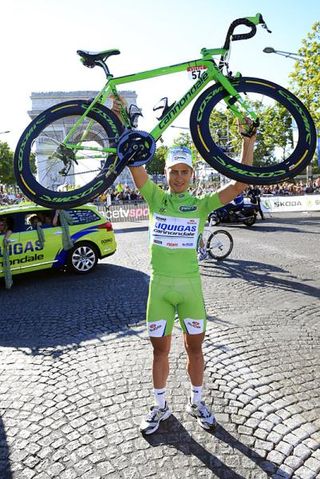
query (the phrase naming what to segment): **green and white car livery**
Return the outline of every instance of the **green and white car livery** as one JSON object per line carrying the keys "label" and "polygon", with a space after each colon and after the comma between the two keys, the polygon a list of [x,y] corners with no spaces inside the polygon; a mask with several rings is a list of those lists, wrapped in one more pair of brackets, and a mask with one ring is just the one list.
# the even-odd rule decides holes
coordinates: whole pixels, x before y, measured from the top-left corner
{"label": "green and white car livery", "polygon": [[[69,221],[69,237],[73,244],[72,248],[67,251],[63,249],[63,229],[59,222],[55,227],[52,222],[56,211],[31,203],[0,207],[0,218],[6,218],[12,226],[12,233],[9,238],[7,247],[12,275],[49,268],[59,268],[68,267],[71,271],[82,274],[92,271],[96,265],[98,260],[114,254],[117,246],[111,222],[104,217],[93,204],[87,205],[67,210]],[[4,277],[4,235],[0,233],[0,277]],[[30,224],[30,218],[34,215],[41,219],[41,237],[38,229]]]}

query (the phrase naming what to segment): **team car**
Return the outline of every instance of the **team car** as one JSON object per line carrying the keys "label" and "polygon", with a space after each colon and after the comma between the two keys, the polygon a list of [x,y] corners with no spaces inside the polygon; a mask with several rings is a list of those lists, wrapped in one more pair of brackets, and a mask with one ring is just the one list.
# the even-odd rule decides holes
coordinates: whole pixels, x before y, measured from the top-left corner
{"label": "team car", "polygon": [[[94,205],[85,205],[65,211],[68,219],[69,238],[74,246],[65,251],[63,243],[63,229],[58,212],[31,203],[19,204],[0,208],[0,218],[2,225],[5,221],[10,227],[11,233],[7,242],[7,253],[10,263],[10,268],[12,275],[49,268],[66,268],[78,274],[86,274],[94,269],[98,260],[114,254],[117,246],[112,223],[103,216]],[[0,232],[0,277],[4,277],[4,231]],[[38,219],[38,225],[34,218]]]}

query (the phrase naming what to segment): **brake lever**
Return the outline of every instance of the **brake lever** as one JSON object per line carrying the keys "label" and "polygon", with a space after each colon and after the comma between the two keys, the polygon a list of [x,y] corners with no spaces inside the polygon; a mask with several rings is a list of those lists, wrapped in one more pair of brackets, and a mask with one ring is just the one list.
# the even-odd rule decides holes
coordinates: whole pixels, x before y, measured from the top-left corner
{"label": "brake lever", "polygon": [[261,24],[262,28],[266,29],[268,33],[272,33],[272,31],[268,29],[267,25],[262,16],[261,14],[260,17],[260,21],[259,23]]}
{"label": "brake lever", "polygon": [[268,33],[272,33],[272,31],[268,29],[267,25],[265,22],[262,24],[262,28],[266,29]]}

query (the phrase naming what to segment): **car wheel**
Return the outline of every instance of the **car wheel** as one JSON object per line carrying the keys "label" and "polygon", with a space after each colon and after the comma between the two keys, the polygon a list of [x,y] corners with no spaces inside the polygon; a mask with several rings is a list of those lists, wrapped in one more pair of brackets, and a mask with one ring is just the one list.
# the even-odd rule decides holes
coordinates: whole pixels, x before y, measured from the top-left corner
{"label": "car wheel", "polygon": [[68,262],[68,268],[72,271],[78,274],[85,274],[91,272],[95,267],[97,263],[98,259],[97,251],[92,244],[86,243],[79,243],[74,246],[69,253]]}

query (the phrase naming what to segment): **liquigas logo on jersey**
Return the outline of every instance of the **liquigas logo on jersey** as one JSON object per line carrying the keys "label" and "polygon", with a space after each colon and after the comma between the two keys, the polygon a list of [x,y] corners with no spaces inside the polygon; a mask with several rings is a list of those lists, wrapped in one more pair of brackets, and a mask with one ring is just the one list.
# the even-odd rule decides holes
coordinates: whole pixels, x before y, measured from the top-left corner
{"label": "liquigas logo on jersey", "polygon": [[179,218],[155,214],[154,215],[150,231],[151,233],[151,242],[159,246],[170,248],[195,248],[198,235],[199,219],[195,218]]}

